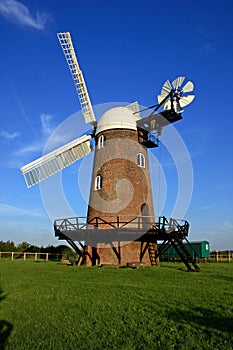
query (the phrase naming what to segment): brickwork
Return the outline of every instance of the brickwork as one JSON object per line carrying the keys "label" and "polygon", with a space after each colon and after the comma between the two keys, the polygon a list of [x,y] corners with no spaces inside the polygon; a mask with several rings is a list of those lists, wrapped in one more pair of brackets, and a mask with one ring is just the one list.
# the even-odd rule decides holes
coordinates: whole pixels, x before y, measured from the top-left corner
{"label": "brickwork", "polygon": [[151,265],[148,249],[144,253],[142,257],[143,248],[146,243],[142,246],[141,242],[122,242],[122,244],[118,246],[118,242],[112,242],[112,244],[106,244],[100,243],[95,250],[95,248],[87,247],[86,252],[86,259],[85,264],[88,266],[103,264],[124,265],[130,262],[142,262],[146,267]]}
{"label": "brickwork", "polygon": [[[96,146],[92,178],[92,186],[90,192],[90,197],[88,211],[88,220],[96,216],[105,218],[108,222],[115,221],[117,216],[121,217],[121,221],[130,221],[133,217],[137,217],[141,215],[153,216],[154,214],[150,176],[148,160],[147,149],[138,142],[138,131],[121,129],[114,130],[107,130],[97,135],[96,140]],[[141,242],[124,242],[119,249],[116,244],[112,244],[115,248],[98,244],[96,249],[87,248],[86,264],[91,265],[96,263],[103,264],[125,264],[130,261],[140,261]],[[137,161],[137,155],[141,153],[145,162],[145,167],[138,166]],[[96,190],[96,176],[101,175],[102,185],[103,188]],[[104,147],[98,148],[100,135],[105,135],[105,143]],[[149,256],[147,251],[143,259],[146,264],[149,264]],[[104,224],[100,227],[104,229]]]}

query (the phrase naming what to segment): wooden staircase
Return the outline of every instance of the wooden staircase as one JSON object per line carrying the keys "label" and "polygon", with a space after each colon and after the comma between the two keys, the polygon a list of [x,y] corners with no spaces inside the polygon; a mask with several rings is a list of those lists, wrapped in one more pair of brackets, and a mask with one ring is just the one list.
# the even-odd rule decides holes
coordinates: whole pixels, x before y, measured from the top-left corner
{"label": "wooden staircase", "polygon": [[151,266],[157,266],[159,265],[158,248],[156,243],[152,242],[148,242],[148,249],[149,257],[151,264]]}
{"label": "wooden staircase", "polygon": [[[194,272],[199,272],[200,270],[196,262],[195,256],[194,259],[192,256],[185,246],[182,240],[176,232],[173,237],[171,241],[170,241],[172,245],[177,252],[182,261],[186,266],[189,272],[196,271]],[[186,239],[185,239],[188,244],[189,244],[188,240]],[[194,250],[191,245],[189,246]]]}
{"label": "wooden staircase", "polygon": [[[187,238],[189,226],[187,222],[184,223],[184,225],[181,225],[174,219],[167,220],[165,217],[163,223],[164,235],[164,239],[153,259],[161,258],[162,254],[166,252],[171,245],[173,246],[181,260],[186,266],[189,272],[199,272],[200,270],[196,262],[196,258],[197,254],[194,249],[190,244]],[[194,258],[191,254],[183,242],[183,240],[188,244],[190,248],[194,253]]]}

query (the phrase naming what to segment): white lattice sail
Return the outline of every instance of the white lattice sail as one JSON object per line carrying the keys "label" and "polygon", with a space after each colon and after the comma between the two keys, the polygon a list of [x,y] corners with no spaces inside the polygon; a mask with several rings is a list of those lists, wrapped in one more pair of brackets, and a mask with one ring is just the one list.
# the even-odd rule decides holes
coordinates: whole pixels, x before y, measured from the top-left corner
{"label": "white lattice sail", "polygon": [[79,66],[74,49],[72,42],[71,37],[69,32],[62,32],[57,34],[57,36],[69,67],[75,86],[78,96],[85,122],[93,124],[96,120],[90,100],[82,72],[79,67]]}
{"label": "white lattice sail", "polygon": [[21,166],[21,171],[24,176],[25,181],[28,188],[33,186],[49,177],[65,168],[79,159],[89,154],[92,150],[92,146],[90,141],[92,137],[91,135],[85,135],[51,152],[22,167]]}

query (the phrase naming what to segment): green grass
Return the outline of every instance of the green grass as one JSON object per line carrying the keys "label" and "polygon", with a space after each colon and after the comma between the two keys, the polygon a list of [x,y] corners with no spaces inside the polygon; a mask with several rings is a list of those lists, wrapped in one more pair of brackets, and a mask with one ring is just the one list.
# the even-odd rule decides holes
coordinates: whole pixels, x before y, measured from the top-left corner
{"label": "green grass", "polygon": [[233,264],[202,264],[200,273],[187,273],[182,264],[163,263],[160,267],[143,268],[135,270],[127,269],[112,269],[64,266],[54,262],[12,261],[1,259],[0,264],[0,285],[2,290],[0,297],[0,332],[1,336],[0,345],[1,349],[25,350],[30,349],[63,349],[178,349],[209,349],[222,350],[233,349]]}

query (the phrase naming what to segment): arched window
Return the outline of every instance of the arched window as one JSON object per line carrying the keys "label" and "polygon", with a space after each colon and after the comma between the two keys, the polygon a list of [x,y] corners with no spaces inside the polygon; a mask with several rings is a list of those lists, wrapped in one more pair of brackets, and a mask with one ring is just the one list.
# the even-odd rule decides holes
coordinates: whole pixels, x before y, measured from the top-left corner
{"label": "arched window", "polygon": [[102,188],[102,179],[101,175],[97,175],[95,181],[95,190],[103,189]]}
{"label": "arched window", "polygon": [[138,153],[137,156],[137,164],[140,168],[141,167],[145,168],[145,157],[142,153]]}
{"label": "arched window", "polygon": [[105,146],[106,140],[106,136],[105,135],[101,135],[98,140],[98,148],[103,148]]}

